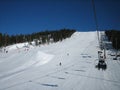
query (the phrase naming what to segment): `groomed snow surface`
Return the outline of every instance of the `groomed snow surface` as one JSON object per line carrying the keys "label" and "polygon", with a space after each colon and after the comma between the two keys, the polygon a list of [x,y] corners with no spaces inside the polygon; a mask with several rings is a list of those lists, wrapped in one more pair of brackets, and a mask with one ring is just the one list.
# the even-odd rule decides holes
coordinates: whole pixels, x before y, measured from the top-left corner
{"label": "groomed snow surface", "polygon": [[[105,70],[98,70],[95,66],[98,59],[97,51],[99,50],[98,47],[96,32],[75,32],[71,37],[61,42],[59,42],[47,45],[48,44],[39,46],[41,47],[28,46],[27,43],[8,46],[7,48],[9,52],[7,53],[0,53],[0,90],[120,90],[120,61],[116,61],[112,60],[110,56],[108,54],[106,61],[107,65],[107,69]],[[61,61],[61,66],[60,64]]]}

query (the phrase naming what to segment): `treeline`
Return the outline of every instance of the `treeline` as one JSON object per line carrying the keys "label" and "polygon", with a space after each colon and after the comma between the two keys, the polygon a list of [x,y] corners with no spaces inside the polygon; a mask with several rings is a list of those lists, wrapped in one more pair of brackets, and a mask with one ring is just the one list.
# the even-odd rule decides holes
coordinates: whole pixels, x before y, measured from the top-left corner
{"label": "treeline", "polygon": [[0,47],[5,46],[11,45],[17,43],[29,42],[31,44],[32,41],[35,41],[36,46],[37,45],[53,42],[62,41],[62,40],[70,37],[76,30],[66,29],[62,29],[60,30],[48,31],[40,32],[29,34],[24,34],[26,35],[21,34],[17,35],[10,35],[6,33],[4,34],[0,33]]}
{"label": "treeline", "polygon": [[116,49],[118,49],[116,50],[120,49],[120,30],[106,30],[105,33],[108,38],[108,40],[112,42],[112,46]]}

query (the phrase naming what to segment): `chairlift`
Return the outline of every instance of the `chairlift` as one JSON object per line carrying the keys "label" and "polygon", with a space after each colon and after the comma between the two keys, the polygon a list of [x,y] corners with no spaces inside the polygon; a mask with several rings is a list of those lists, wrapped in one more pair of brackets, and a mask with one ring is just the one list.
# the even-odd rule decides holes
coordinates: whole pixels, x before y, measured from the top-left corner
{"label": "chairlift", "polygon": [[99,60],[96,66],[96,69],[97,67],[100,71],[100,69],[105,70],[107,67],[107,63],[106,65],[105,59],[102,55],[101,57],[100,55]]}
{"label": "chairlift", "polygon": [[104,49],[104,57],[100,55],[103,53],[102,51],[101,51],[98,51],[98,56],[99,60],[97,65],[95,66],[99,69],[105,70],[107,67],[107,65],[105,61],[106,55],[105,49],[102,43],[103,42],[100,43],[99,31],[98,30],[98,25],[96,13],[95,5],[94,0],[92,0],[93,9],[94,13],[94,15],[96,26],[97,34],[99,46],[101,50],[103,50]]}
{"label": "chairlift", "polygon": [[98,53],[102,53],[102,51],[98,51]]}
{"label": "chairlift", "polygon": [[103,60],[99,60],[97,66],[96,64],[96,69],[97,67],[100,71],[100,69],[105,70],[107,69],[107,65],[105,61]]}
{"label": "chairlift", "polygon": [[113,60],[117,60],[117,57],[116,57],[114,58],[113,59]]}

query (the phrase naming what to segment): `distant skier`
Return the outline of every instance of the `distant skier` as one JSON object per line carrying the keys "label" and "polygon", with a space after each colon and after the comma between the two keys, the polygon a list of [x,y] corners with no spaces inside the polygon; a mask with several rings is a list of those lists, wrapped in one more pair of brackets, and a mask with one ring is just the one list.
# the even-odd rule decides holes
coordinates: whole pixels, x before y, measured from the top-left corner
{"label": "distant skier", "polygon": [[60,61],[59,65],[61,66],[62,64]]}
{"label": "distant skier", "polygon": [[5,52],[8,53],[8,51]]}
{"label": "distant skier", "polygon": [[5,54],[6,50],[4,47],[4,52]]}
{"label": "distant skier", "polygon": [[67,56],[69,56],[69,53],[67,53]]}

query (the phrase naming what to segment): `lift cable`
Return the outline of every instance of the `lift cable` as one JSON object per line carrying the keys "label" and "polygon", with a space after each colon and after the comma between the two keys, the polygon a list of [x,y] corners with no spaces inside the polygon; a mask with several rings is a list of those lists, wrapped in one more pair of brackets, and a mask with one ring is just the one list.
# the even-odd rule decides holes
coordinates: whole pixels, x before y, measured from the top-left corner
{"label": "lift cable", "polygon": [[98,39],[99,47],[100,45],[100,41],[99,37],[98,24],[97,18],[95,5],[94,0],[92,0],[93,9],[95,22],[96,26],[97,35]]}

